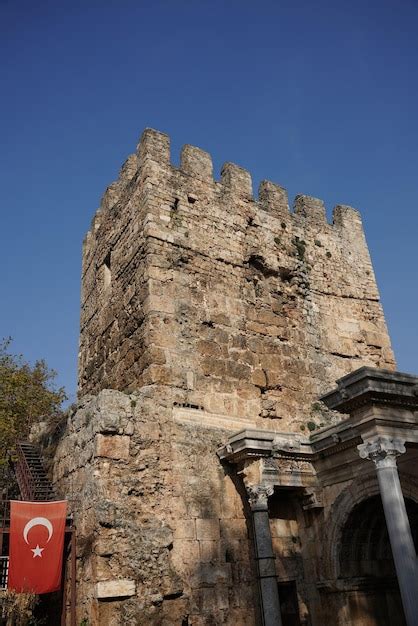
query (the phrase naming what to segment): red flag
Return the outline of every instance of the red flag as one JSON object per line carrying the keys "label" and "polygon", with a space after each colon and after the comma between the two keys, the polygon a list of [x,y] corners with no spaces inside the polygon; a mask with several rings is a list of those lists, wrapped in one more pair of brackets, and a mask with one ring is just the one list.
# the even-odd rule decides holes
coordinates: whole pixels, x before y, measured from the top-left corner
{"label": "red flag", "polygon": [[8,588],[20,592],[30,592],[38,594],[47,593],[60,589],[61,585],[64,537],[67,506],[67,501],[45,502],[35,502],[11,501],[10,528],[10,542]]}

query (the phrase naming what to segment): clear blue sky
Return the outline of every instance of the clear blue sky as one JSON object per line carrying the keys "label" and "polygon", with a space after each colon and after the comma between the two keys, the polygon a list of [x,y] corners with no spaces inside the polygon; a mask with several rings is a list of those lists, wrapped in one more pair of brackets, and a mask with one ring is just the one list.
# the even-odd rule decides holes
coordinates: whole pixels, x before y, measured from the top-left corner
{"label": "clear blue sky", "polygon": [[195,144],[211,152],[218,172],[223,161],[233,161],[251,170],[256,186],[262,177],[281,183],[291,194],[304,193],[325,199],[329,211],[337,203],[350,204],[361,209],[400,371],[418,371],[417,290],[418,186],[418,4],[416,0],[317,0],[285,1],[277,0],[152,0],[0,0],[1,97],[0,102],[1,276],[0,336],[14,336],[14,349],[32,360],[43,356],[59,373],[59,380],[73,396],[75,388],[79,314],[79,282],[82,239],[106,186],[113,180],[126,156],[133,151],[141,130],[148,125],[171,134],[175,162],[183,143]]}

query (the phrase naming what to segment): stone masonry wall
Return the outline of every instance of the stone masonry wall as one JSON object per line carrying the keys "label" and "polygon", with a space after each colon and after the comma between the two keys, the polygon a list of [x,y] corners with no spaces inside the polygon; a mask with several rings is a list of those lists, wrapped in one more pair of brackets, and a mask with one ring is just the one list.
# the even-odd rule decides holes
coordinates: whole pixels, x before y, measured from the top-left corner
{"label": "stone masonry wall", "polygon": [[394,360],[358,211],[341,205],[334,209],[334,224],[327,224],[323,202],[307,196],[297,196],[293,213],[289,212],[286,190],[266,180],[260,185],[258,202],[253,199],[250,173],[230,163],[223,167],[220,183],[213,180],[210,155],[189,145],[183,148],[180,169],[170,165],[168,136],[146,129],[136,154],[127,159],[119,180],[108,188],[84,245],[80,359],[80,394],[95,393],[105,387],[132,391],[144,385],[163,384],[187,390],[189,402],[214,412],[249,418],[255,425],[272,428],[299,428],[318,395],[333,385],[335,379],[364,364],[393,368]]}
{"label": "stone masonry wall", "polygon": [[[237,482],[220,463],[215,452],[231,433],[249,427],[297,431],[319,427],[324,417],[316,399],[342,375],[365,364],[393,368],[394,362],[359,214],[349,207],[335,207],[333,224],[327,224],[323,202],[307,196],[297,196],[293,214],[289,211],[285,189],[266,181],[260,184],[258,200],[253,199],[250,174],[233,163],[223,166],[220,183],[213,179],[210,155],[189,145],[183,148],[180,168],[171,166],[168,136],[146,129],[136,153],[124,165],[119,180],[108,188],[84,243],[79,371],[80,406],[60,441],[55,458],[54,477],[59,493],[69,496],[78,531],[78,621],[86,617],[92,626],[127,624],[195,626],[206,624],[254,625],[257,613],[257,589],[246,498]],[[271,523],[276,551],[295,555],[298,547],[294,519],[284,523],[279,518]],[[277,573],[285,579],[291,567]]]}
{"label": "stone masonry wall", "polygon": [[201,626],[205,624],[254,625],[257,605],[255,575],[245,504],[227,472],[219,463],[215,451],[224,436],[224,431],[174,422],[172,416],[172,405],[179,398],[170,387],[160,388],[144,387],[139,393],[127,394],[112,390],[103,390],[95,397],[87,396],[70,419],[56,451],[53,477],[58,494],[69,499],[77,530],[77,623],[87,619],[89,626],[171,626]]}

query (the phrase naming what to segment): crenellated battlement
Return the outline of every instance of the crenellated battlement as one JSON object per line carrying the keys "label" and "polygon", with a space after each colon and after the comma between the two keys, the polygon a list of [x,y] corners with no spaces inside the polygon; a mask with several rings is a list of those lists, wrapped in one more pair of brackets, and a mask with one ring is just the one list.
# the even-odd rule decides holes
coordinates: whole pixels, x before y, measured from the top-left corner
{"label": "crenellated battlement", "polygon": [[[233,163],[227,162],[222,166],[219,180],[214,179],[212,158],[210,154],[200,148],[187,144],[181,149],[179,168],[171,163],[170,139],[167,134],[148,128],[143,132],[135,154],[130,155],[122,167],[119,178],[108,187],[102,199],[98,213],[93,221],[92,228],[97,227],[96,218],[100,216],[100,211],[108,211],[119,201],[123,192],[132,180],[136,178],[142,182],[149,181],[154,177],[170,178],[174,183],[173,173],[187,176],[194,180],[210,184],[214,192],[225,195],[231,203],[235,199],[240,203],[245,202],[252,203],[261,210],[277,218],[292,218],[305,221],[313,225],[319,226],[328,224],[324,202],[308,195],[297,194],[290,211],[287,190],[279,184],[266,180],[261,181],[256,198],[253,193],[252,177],[249,171]],[[333,210],[332,225],[339,229],[361,228],[361,218],[357,209],[344,205],[337,205]]]}
{"label": "crenellated battlement", "polygon": [[133,390],[146,385],[162,384],[178,389],[179,401],[205,407],[206,411],[248,418],[256,425],[275,428],[275,420],[297,421],[311,400],[342,375],[361,364],[391,367],[393,359],[359,212],[349,206],[337,205],[329,225],[323,200],[306,195],[297,195],[290,209],[286,188],[267,180],[261,182],[255,199],[251,173],[234,163],[225,162],[217,180],[210,154],[189,144],[182,147],[179,166],[172,164],[168,135],[146,128],[135,153],[124,164],[118,179],[107,188],[84,244],[80,355],[80,391],[85,394],[107,387]]}

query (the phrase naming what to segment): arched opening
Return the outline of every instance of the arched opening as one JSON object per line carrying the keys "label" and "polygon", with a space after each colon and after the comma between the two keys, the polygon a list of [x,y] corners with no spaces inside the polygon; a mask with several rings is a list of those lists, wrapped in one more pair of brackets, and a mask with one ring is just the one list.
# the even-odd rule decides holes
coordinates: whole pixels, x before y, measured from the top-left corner
{"label": "arched opening", "polygon": [[[392,554],[380,495],[375,495],[361,502],[354,507],[347,519],[342,530],[338,557],[339,579],[343,585],[346,605],[352,625],[361,624],[387,626],[404,626],[405,622]],[[418,503],[406,498],[406,506],[416,547],[418,543]]]}

